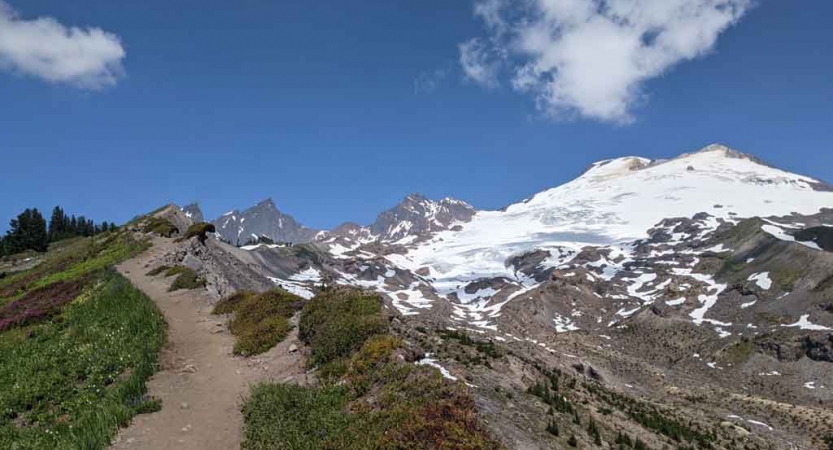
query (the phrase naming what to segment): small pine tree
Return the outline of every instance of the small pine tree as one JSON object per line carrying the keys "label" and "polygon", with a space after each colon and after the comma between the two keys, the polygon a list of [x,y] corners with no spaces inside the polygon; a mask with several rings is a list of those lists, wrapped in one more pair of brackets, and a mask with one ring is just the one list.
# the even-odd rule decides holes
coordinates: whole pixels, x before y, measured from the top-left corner
{"label": "small pine tree", "polygon": [[559,436],[560,432],[560,431],[557,424],[554,420],[550,420],[549,425],[548,425],[546,430],[551,434],[554,436]]}
{"label": "small pine tree", "polygon": [[576,437],[573,435],[572,434],[568,440],[568,445],[572,447],[577,447],[578,442],[577,441]]}
{"label": "small pine tree", "polygon": [[599,430],[594,419],[591,418],[588,427],[588,434],[594,438],[594,443],[599,446],[602,444]]}

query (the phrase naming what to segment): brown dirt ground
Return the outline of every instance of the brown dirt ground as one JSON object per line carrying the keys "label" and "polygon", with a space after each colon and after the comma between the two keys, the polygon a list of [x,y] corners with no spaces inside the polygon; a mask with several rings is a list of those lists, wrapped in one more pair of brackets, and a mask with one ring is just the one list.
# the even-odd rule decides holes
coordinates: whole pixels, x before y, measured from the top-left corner
{"label": "brown dirt ground", "polygon": [[232,356],[234,338],[228,331],[225,318],[211,315],[213,300],[205,290],[166,292],[173,279],[162,276],[149,277],[145,274],[154,266],[158,257],[171,249],[174,244],[169,240],[157,238],[152,249],[118,266],[118,270],[155,301],[168,323],[168,343],[160,358],[161,369],[148,383],[149,394],[162,400],[163,406],[160,412],[137,416],[127,428],[121,430],[111,446],[112,450],[141,449],[218,450],[239,449],[242,436],[242,421],[241,407],[251,384],[263,381],[271,381],[304,384],[308,381],[301,352],[289,353],[290,345],[302,347],[297,338],[297,329],[283,342],[265,354],[249,358]]}

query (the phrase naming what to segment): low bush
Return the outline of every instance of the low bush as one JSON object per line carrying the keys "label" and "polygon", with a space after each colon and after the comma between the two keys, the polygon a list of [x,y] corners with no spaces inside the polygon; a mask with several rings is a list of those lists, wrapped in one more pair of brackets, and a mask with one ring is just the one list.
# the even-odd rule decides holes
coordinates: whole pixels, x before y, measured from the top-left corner
{"label": "low bush", "polygon": [[[245,430],[244,450],[287,449],[360,450],[369,449],[438,449],[489,450],[501,448],[479,426],[474,401],[462,383],[448,382],[436,368],[406,363],[401,357],[403,340],[387,334],[387,325],[377,296],[353,290],[336,290],[319,295],[303,307],[301,319],[301,330],[320,366],[319,379],[326,382],[319,388],[305,388],[287,385],[265,384],[255,387],[244,408]],[[347,331],[338,337],[338,326]]]}
{"label": "low bush", "polygon": [[216,232],[216,228],[212,223],[201,222],[191,225],[186,232],[183,238],[185,239],[189,239],[193,237],[198,237],[199,241],[204,244],[207,238],[207,234]]}
{"label": "low bush", "polygon": [[70,302],[80,295],[85,286],[84,279],[69,281],[60,281],[44,287],[30,291],[17,300],[11,302],[0,308],[0,332],[13,327],[19,327],[47,319],[61,312],[65,304]]}
{"label": "low bush", "polygon": [[179,290],[191,290],[205,287],[205,281],[200,278],[196,272],[191,269],[186,267],[178,266],[167,271],[165,276],[172,276],[177,275],[177,277],[168,289],[169,292],[173,292]]}
{"label": "low bush", "polygon": [[160,266],[155,268],[149,271],[146,275],[149,276],[156,276],[171,269],[171,267],[166,265],[162,265]]}
{"label": "low bush", "polygon": [[369,337],[387,332],[388,322],[381,313],[381,300],[377,295],[351,289],[333,289],[319,294],[304,306],[299,327],[299,337],[312,348],[309,363],[314,366],[326,364],[349,355],[360,348]]}
{"label": "low bush", "polygon": [[323,443],[338,437],[347,425],[348,417],[344,412],[348,397],[344,389],[336,387],[317,388],[307,388],[293,385],[275,384],[262,384],[253,388],[250,397],[243,409],[245,428],[245,439],[241,446],[242,450],[270,450],[274,449],[317,450],[325,448]]}
{"label": "low bush", "polygon": [[258,294],[246,291],[241,291],[223,299],[216,303],[211,313],[215,315],[229,314],[233,313],[238,305],[244,300]]}
{"label": "low bush", "polygon": [[301,298],[282,290],[272,290],[259,294],[240,292],[218,302],[214,309],[213,314],[224,314],[235,313],[230,323],[230,329],[236,338],[234,349],[235,354],[247,356],[263,353],[285,339],[292,328],[290,321],[295,312],[299,310],[303,302]]}
{"label": "low bush", "polygon": [[179,229],[174,224],[167,220],[159,217],[151,217],[144,223],[143,232],[148,233],[153,233],[163,237],[169,238],[179,233]]}

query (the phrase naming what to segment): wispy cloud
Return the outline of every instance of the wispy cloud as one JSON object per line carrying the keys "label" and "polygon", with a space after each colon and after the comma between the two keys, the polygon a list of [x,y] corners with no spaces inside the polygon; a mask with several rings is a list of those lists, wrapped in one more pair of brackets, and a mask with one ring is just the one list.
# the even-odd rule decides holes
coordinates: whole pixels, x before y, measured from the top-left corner
{"label": "wispy cloud", "polygon": [[665,73],[677,64],[703,56],[714,49],[719,35],[738,21],[753,6],[749,0],[475,0],[475,14],[484,24],[486,38],[475,38],[460,44],[460,63],[467,77],[489,87],[497,86],[500,74],[507,77],[514,90],[532,95],[541,110],[552,117],[561,118],[579,116],[608,122],[627,123],[633,120],[632,109],[645,98],[644,83]]}
{"label": "wispy cloud", "polygon": [[449,70],[445,68],[438,68],[434,70],[421,73],[414,81],[414,94],[429,94],[435,92],[439,87],[447,78],[449,74]]}
{"label": "wispy cloud", "polygon": [[0,69],[36,77],[52,83],[62,83],[85,89],[99,89],[115,85],[123,72],[122,62],[126,54],[117,36],[97,28],[86,28],[68,27],[49,17],[43,17],[29,20],[21,18],[8,4],[0,0]]}
{"label": "wispy cloud", "polygon": [[501,63],[502,62],[495,52],[496,48],[489,45],[486,41],[477,38],[473,38],[459,45],[460,57],[460,64],[462,68],[466,79],[474,82],[488,88],[494,88],[499,85],[498,76]]}

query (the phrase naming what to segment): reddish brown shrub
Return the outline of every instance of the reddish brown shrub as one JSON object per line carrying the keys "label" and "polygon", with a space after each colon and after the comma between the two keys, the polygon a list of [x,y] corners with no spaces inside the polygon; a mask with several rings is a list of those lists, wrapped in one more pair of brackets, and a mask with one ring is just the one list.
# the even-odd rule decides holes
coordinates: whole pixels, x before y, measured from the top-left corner
{"label": "reddish brown shrub", "polygon": [[15,327],[20,327],[46,319],[60,313],[64,305],[72,301],[81,294],[86,280],[82,278],[74,281],[60,281],[29,292],[19,299],[7,304],[0,309],[0,332]]}

